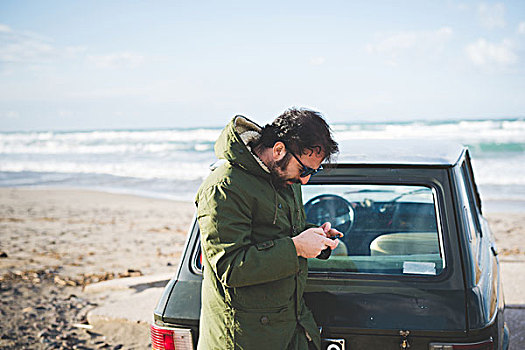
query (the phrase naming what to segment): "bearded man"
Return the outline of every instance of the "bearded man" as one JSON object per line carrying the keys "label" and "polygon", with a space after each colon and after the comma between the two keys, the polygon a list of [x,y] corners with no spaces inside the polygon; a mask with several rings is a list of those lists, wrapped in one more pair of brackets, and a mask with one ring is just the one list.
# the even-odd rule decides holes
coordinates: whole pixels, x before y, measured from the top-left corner
{"label": "bearded man", "polygon": [[201,186],[196,197],[197,215],[201,236],[203,272],[202,297],[198,349],[273,349],[320,349],[320,334],[312,314],[302,298],[307,276],[307,258],[314,258],[327,248],[334,249],[340,241],[328,238],[342,235],[327,223],[317,227],[306,224],[300,185],[305,184],[321,167],[322,162],[329,161],[338,150],[330,129],[320,113],[311,110],[294,108],[286,111],[271,123],[262,128],[245,117],[236,116],[222,132],[215,145],[216,157],[227,160],[212,172]]}

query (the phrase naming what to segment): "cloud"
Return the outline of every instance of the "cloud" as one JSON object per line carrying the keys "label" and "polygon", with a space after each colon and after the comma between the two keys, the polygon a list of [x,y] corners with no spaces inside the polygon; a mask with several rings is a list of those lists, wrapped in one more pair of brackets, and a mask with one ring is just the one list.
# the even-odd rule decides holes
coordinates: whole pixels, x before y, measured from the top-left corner
{"label": "cloud", "polygon": [[[18,31],[4,24],[0,24],[0,62],[10,66],[11,68],[5,66],[2,72],[9,72],[14,65],[22,65],[24,69],[31,70],[40,69],[45,64],[62,62],[65,60],[75,60],[86,57],[87,47],[83,46],[67,46],[61,47],[57,45],[50,39],[39,35],[35,33]],[[126,52],[116,53],[93,55],[87,56],[87,61],[99,68],[135,68],[141,65],[144,61],[144,57],[137,54]]]}
{"label": "cloud", "polygon": [[9,30],[2,30],[0,33],[0,62],[9,63],[38,63],[49,60],[57,55],[54,47],[47,42],[28,34],[17,33]]}
{"label": "cloud", "polygon": [[382,39],[376,44],[371,44],[367,45],[367,50],[371,53],[387,53],[394,54],[401,50],[413,47],[416,43],[417,37],[417,33],[407,32],[403,32]]}
{"label": "cloud", "polygon": [[17,31],[4,24],[0,24],[0,63],[17,64],[38,64],[52,62],[65,58],[70,58],[77,55],[85,50],[85,48],[79,47],[69,47],[60,48],[56,47],[52,41],[35,33]]}
{"label": "cloud", "polygon": [[466,46],[465,50],[470,60],[475,64],[479,66],[485,66],[493,64],[500,65],[510,65],[516,63],[519,58],[513,50],[513,42],[505,38],[500,44],[491,43],[480,37],[477,41]]}
{"label": "cloud", "polygon": [[19,112],[17,111],[9,110],[4,113],[4,117],[7,119],[18,119],[19,117]]}
{"label": "cloud", "polygon": [[2,24],[0,24],[0,33],[8,33],[12,32],[12,30],[9,26]]}
{"label": "cloud", "polygon": [[123,52],[121,53],[116,53],[101,55],[90,55],[87,57],[88,61],[94,65],[99,68],[136,68],[140,66],[144,61],[144,56],[128,52]]}
{"label": "cloud", "polygon": [[465,3],[457,3],[456,6],[457,9],[461,11],[466,11],[470,9],[469,5]]}
{"label": "cloud", "polygon": [[520,34],[525,34],[525,21],[523,21],[519,23],[517,31]]}
{"label": "cloud", "polygon": [[115,86],[117,87],[106,88],[102,88],[89,90],[79,91],[74,91],[66,93],[66,98],[81,99],[90,99],[113,98],[134,98],[147,96],[152,94],[153,88],[150,86],[133,87],[123,86]]}
{"label": "cloud", "polygon": [[[0,63],[24,65],[24,69],[33,70],[42,66],[42,64],[55,63],[66,60],[72,60],[87,57],[87,62],[99,68],[135,68],[141,65],[144,61],[144,56],[135,53],[125,52],[105,54],[91,55],[86,56],[87,47],[83,46],[70,46],[60,47],[54,43],[51,39],[41,36],[36,33],[17,31],[6,25],[0,23]],[[10,72],[10,68],[4,66],[3,72]]]}
{"label": "cloud", "polygon": [[312,65],[316,65],[315,66],[324,64],[326,60],[325,57],[314,57],[312,58],[311,58],[309,63]]}
{"label": "cloud", "polygon": [[492,5],[483,3],[478,6],[478,13],[479,19],[482,25],[488,29],[492,29],[501,27],[501,28],[505,26],[505,21],[504,17],[505,11],[505,6],[501,3],[497,3]]}
{"label": "cloud", "polygon": [[440,52],[444,49],[446,42],[450,39],[453,34],[453,30],[449,27],[444,27],[433,31],[405,31],[387,35],[381,35],[375,43],[366,45],[366,51],[371,54],[376,54],[384,56],[392,64],[397,64],[397,58],[406,52],[424,54]]}
{"label": "cloud", "polygon": [[59,116],[65,118],[70,117],[74,114],[72,112],[68,110],[60,109],[61,110],[57,110],[59,111],[57,112]]}

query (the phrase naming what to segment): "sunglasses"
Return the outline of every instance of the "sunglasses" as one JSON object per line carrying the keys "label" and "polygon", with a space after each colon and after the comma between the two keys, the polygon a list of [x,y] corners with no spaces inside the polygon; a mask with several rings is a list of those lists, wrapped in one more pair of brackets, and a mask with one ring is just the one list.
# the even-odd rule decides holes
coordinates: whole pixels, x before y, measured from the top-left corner
{"label": "sunglasses", "polygon": [[301,172],[300,177],[306,177],[312,175],[312,176],[316,174],[319,171],[323,169],[322,165],[320,165],[318,169],[311,168],[303,164],[299,158],[292,152],[289,149],[288,151],[299,163],[302,167],[302,171]]}

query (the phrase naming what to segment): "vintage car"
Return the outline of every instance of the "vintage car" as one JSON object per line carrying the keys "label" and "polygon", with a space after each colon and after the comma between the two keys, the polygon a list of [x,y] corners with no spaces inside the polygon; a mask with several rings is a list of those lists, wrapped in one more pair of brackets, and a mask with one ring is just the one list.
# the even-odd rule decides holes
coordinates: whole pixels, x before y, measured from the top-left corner
{"label": "vintage car", "polygon": [[[318,173],[302,189],[307,221],[318,225],[328,221],[345,235],[327,260],[309,259],[309,277],[304,299],[313,312],[323,339],[323,349],[412,349],[441,350],[464,349],[509,349],[509,332],[504,320],[504,301],[500,270],[493,234],[482,214],[482,205],[474,177],[468,149],[460,145],[425,141],[382,141],[342,143],[341,148],[350,152],[342,154],[336,166]],[[153,349],[196,349],[198,333],[202,271],[198,224],[193,222],[176,276],[168,283],[155,311],[151,332]]]}

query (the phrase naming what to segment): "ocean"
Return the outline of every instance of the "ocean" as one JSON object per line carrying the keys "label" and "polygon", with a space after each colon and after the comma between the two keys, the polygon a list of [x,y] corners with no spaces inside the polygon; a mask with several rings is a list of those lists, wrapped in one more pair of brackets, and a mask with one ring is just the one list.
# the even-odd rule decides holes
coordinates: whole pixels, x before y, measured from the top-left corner
{"label": "ocean", "polygon": [[[0,187],[65,187],[82,188],[178,200],[192,201],[197,188],[209,171],[209,165],[215,161],[213,146],[222,128],[209,128],[121,130],[59,131],[25,132],[0,132]],[[387,138],[392,139],[414,138],[448,140],[467,145],[471,151],[475,176],[488,211],[525,211],[525,118],[508,119],[436,121],[332,124],[335,138],[343,145],[345,140],[375,139]]]}

